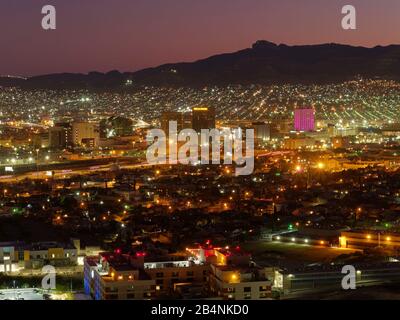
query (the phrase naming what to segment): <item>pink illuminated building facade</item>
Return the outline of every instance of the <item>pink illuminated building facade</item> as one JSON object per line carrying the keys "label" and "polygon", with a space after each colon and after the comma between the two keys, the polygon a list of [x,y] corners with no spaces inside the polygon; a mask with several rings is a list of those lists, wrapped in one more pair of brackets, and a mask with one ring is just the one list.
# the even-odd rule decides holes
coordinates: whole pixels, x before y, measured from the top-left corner
{"label": "pink illuminated building facade", "polygon": [[294,125],[295,131],[301,131],[305,132],[314,131],[315,129],[315,112],[314,108],[310,107],[302,107],[304,108],[299,108],[295,109],[294,114]]}

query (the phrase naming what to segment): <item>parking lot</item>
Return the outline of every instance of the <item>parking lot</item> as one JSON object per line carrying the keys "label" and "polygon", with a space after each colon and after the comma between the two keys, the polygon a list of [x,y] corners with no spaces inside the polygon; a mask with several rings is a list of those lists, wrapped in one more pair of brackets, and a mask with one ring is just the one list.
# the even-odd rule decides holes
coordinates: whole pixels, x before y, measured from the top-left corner
{"label": "parking lot", "polygon": [[28,289],[10,289],[0,290],[0,300],[45,300],[42,293],[39,290],[31,288],[26,288]]}
{"label": "parking lot", "polygon": [[281,242],[273,241],[275,242],[265,241],[255,241],[242,244],[242,248],[246,251],[251,252],[254,259],[259,262],[274,262],[279,265],[288,266],[292,266],[316,263],[329,263],[333,259],[341,255],[354,253],[359,250],[351,249],[336,248],[303,244]]}

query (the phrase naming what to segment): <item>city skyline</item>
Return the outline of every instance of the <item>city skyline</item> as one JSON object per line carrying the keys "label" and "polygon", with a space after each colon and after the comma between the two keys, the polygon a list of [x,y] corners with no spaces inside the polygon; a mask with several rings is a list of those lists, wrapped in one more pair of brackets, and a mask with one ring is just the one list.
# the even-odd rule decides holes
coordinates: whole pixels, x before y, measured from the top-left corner
{"label": "city skyline", "polygon": [[269,300],[400,300],[400,47],[398,38],[400,2],[396,0],[321,1],[317,0],[197,0],[51,0],[21,1],[3,0],[0,6],[0,36],[2,40],[0,71],[0,300],[147,300],[134,310],[139,319],[151,316],[230,315],[253,316],[256,306],[270,308]]}
{"label": "city skyline", "polygon": [[[400,26],[395,12],[400,12],[400,5],[397,1],[388,0],[383,3],[356,0],[352,2],[357,11],[357,30],[342,30],[341,25],[341,8],[348,3],[342,0],[324,4],[311,0],[306,1],[299,7],[293,0],[277,1],[241,0],[226,2],[205,1],[188,4],[178,0],[169,1],[167,5],[159,1],[134,1],[118,0],[111,3],[107,1],[96,2],[88,1],[84,2],[70,1],[67,4],[57,0],[51,3],[57,10],[57,29],[50,31],[41,30],[41,7],[47,4],[46,0],[24,5],[7,0],[0,5],[0,32],[4,43],[3,62],[0,68],[0,74],[26,76],[63,72],[82,73],[93,71],[105,72],[111,70],[134,71],[167,63],[193,61],[219,53],[232,52],[248,47],[257,40],[264,39],[274,42],[292,45],[329,43],[334,42],[369,47],[399,43],[396,31]],[[6,30],[13,30],[12,34]]]}

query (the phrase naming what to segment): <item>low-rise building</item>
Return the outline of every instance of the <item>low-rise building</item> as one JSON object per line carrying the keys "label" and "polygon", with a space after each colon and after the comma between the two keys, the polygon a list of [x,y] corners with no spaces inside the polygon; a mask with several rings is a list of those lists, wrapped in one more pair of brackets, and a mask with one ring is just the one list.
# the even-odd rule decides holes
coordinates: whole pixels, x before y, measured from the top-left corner
{"label": "low-rise building", "polygon": [[86,294],[91,296],[94,300],[117,300],[150,299],[155,296],[156,287],[155,280],[152,280],[144,271],[143,266],[143,261],[144,257],[134,257],[130,255],[126,255],[117,252],[113,253],[100,253],[98,256],[86,257],[84,265],[84,289]]}
{"label": "low-rise building", "polygon": [[44,265],[63,266],[70,266],[77,265],[78,261],[78,250],[73,243],[43,242],[28,244],[24,242],[20,242],[8,242],[0,243],[0,272],[15,272],[24,269],[35,269],[43,267]]}
{"label": "low-rise building", "polygon": [[243,252],[238,248],[232,249],[225,248],[223,249],[213,249],[214,253],[207,252],[206,255],[211,262],[210,267],[209,285],[211,294],[215,295],[224,299],[240,300],[247,299],[251,299],[255,300],[271,298],[272,294],[272,288],[274,273],[273,268],[263,268],[258,266],[252,261],[250,256]]}
{"label": "low-rise building", "polygon": [[134,254],[122,254],[117,251],[113,253],[101,253],[97,256],[84,258],[84,285],[86,294],[97,300],[121,299],[125,300],[134,299],[142,299],[167,296],[194,297],[210,297],[222,299],[266,299],[272,297],[272,287],[276,273],[274,268],[262,268],[253,263],[250,256],[237,248],[230,250],[226,248],[201,248],[195,249],[187,249],[187,255],[185,259],[170,256],[169,262],[164,257],[158,260],[142,252],[138,252]]}

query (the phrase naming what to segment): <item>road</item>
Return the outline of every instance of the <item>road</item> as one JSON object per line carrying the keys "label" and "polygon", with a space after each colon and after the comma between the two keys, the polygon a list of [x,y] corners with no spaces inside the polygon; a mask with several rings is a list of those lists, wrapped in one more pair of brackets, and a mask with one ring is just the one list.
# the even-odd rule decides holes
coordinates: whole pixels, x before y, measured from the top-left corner
{"label": "road", "polygon": [[[61,179],[69,178],[73,176],[82,175],[82,176],[101,172],[105,172],[110,171],[114,164],[109,163],[111,164],[94,166],[92,165],[84,166],[77,168],[53,170],[53,174],[52,178],[56,180]],[[41,180],[50,179],[49,171],[31,171],[26,173],[15,175],[4,175],[0,176],[0,182],[5,183],[13,183],[25,180],[26,179],[37,180]],[[150,167],[154,165],[152,165],[146,162],[141,163],[133,164],[118,165],[120,169],[136,169],[144,167]]]}

